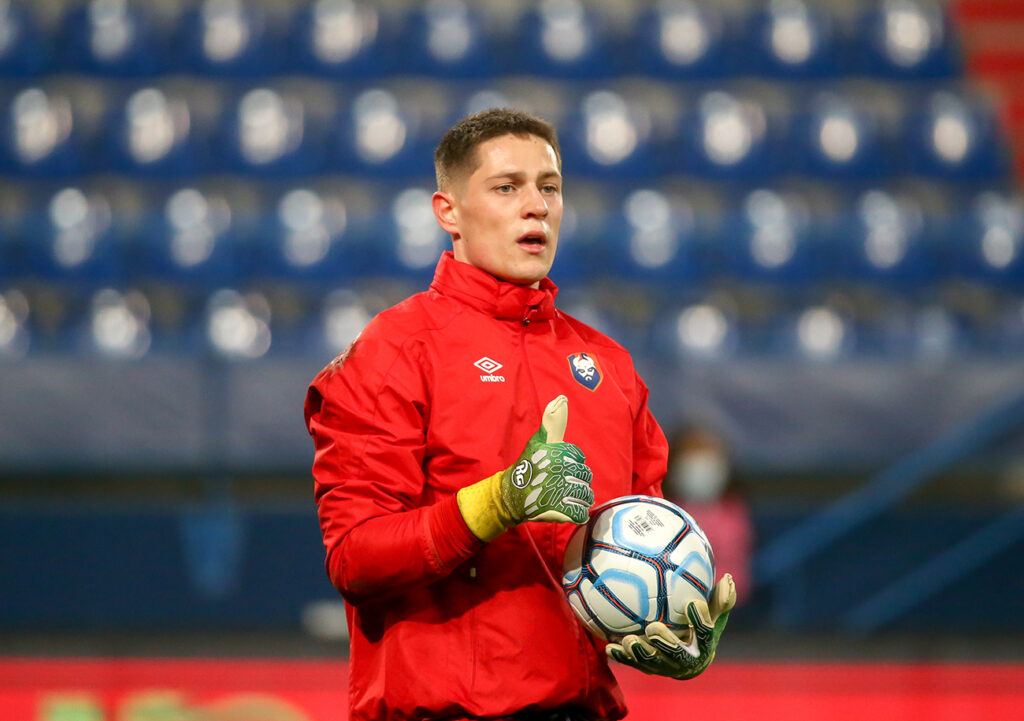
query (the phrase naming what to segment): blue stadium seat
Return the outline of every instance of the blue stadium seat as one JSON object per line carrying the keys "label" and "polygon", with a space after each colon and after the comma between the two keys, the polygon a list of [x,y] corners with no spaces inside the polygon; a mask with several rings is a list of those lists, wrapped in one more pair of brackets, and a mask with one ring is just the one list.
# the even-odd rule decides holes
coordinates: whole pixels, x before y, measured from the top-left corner
{"label": "blue stadium seat", "polygon": [[919,202],[910,197],[900,196],[883,189],[871,189],[862,193],[842,212],[835,241],[842,254],[839,263],[841,276],[846,280],[912,293],[935,280],[940,270],[934,224]]}
{"label": "blue stadium seat", "polygon": [[382,208],[375,222],[374,234],[378,239],[380,250],[379,273],[393,278],[424,284],[431,280],[437,263],[443,251],[450,249],[451,239],[439,226],[433,213],[431,199],[434,189],[426,185],[398,187],[390,197],[390,202]]}
{"label": "blue stadium seat", "polygon": [[611,45],[601,17],[591,8],[579,0],[539,0],[535,5],[522,14],[511,45],[501,53],[503,60],[501,70],[506,74],[529,74],[545,77],[581,79],[607,77],[617,70],[615,59],[618,55]]}
{"label": "blue stadium seat", "polygon": [[979,194],[957,214],[947,241],[951,247],[953,264],[957,274],[966,279],[1016,290],[1024,289],[1024,198],[1017,194],[986,191]]}
{"label": "blue stadium seat", "polygon": [[839,180],[858,180],[871,179],[891,175],[897,165],[892,158],[894,154],[888,144],[879,119],[872,111],[848,97],[831,91],[823,91],[812,97],[801,110],[794,114],[789,131],[795,169],[810,175]]}
{"label": "blue stadium seat", "polygon": [[610,90],[600,89],[586,94],[561,125],[561,145],[565,166],[574,173],[597,179],[643,179],[653,177],[656,168],[655,159],[656,150],[652,145],[650,137],[650,123],[642,106],[627,101],[626,97]]}
{"label": "blue stadium seat", "polygon": [[395,69],[398,43],[396,31],[373,3],[353,0],[317,0],[298,7],[293,19],[289,38],[292,67],[298,71],[332,77],[358,79],[375,78],[391,72]]}
{"label": "blue stadium seat", "polygon": [[342,286],[337,286],[323,294],[318,305],[306,320],[304,344],[305,350],[312,357],[332,358],[343,352],[355,339],[375,313],[368,300],[355,290]]}
{"label": "blue stadium seat", "polygon": [[852,356],[857,350],[860,341],[858,325],[852,317],[840,308],[826,303],[798,304],[794,307],[783,310],[770,324],[769,350],[785,357],[811,362],[825,363],[838,361]]}
{"label": "blue stadium seat", "polygon": [[164,61],[166,56],[168,40],[161,26],[144,5],[123,0],[87,0],[69,8],[62,20],[61,63],[66,70],[74,72],[87,72],[129,77],[148,76],[165,70]]}
{"label": "blue stadium seat", "polygon": [[748,351],[743,324],[738,316],[736,308],[729,298],[710,298],[699,294],[684,301],[671,304],[658,314],[651,326],[650,351],[655,358],[684,360],[688,362],[717,362]]}
{"label": "blue stadium seat", "polygon": [[285,89],[264,86],[244,89],[233,100],[222,118],[219,141],[220,167],[231,172],[272,177],[306,174],[323,169],[325,161],[327,124],[301,96]]}
{"label": "blue stadium seat", "polygon": [[261,77],[277,72],[284,57],[283,37],[261,6],[239,0],[201,0],[183,13],[178,24],[176,46],[181,54],[178,69],[197,74],[226,77]]}
{"label": "blue stadium seat", "polygon": [[407,13],[399,45],[402,51],[398,60],[398,72],[425,75],[441,78],[478,78],[491,76],[496,72],[494,39],[484,24],[484,19],[476,9],[462,0],[432,0]]}
{"label": "blue stadium seat", "polygon": [[632,64],[635,69],[652,76],[667,79],[697,79],[721,77],[736,71],[740,54],[732,52],[735,33],[717,3],[694,0],[662,0],[639,15],[632,30],[632,38],[629,44],[629,51],[633,57]]}
{"label": "blue stadium seat", "polygon": [[681,120],[678,145],[671,155],[675,160],[674,171],[719,179],[742,180],[756,180],[776,174],[784,167],[783,158],[779,148],[777,122],[756,99],[737,95],[723,90],[712,90],[703,94]]}
{"label": "blue stadium seat", "polygon": [[749,71],[778,77],[821,78],[833,76],[840,72],[841,48],[830,16],[820,7],[801,0],[772,0],[750,16],[747,31],[749,42],[744,44],[748,51],[746,61]]}
{"label": "blue stadium seat", "polygon": [[727,215],[715,244],[720,260],[716,261],[727,275],[744,282],[766,283],[797,287],[821,281],[827,271],[818,232],[808,204],[800,197],[764,188],[759,188],[747,193]]}
{"label": "blue stadium seat", "polygon": [[52,55],[53,49],[48,37],[41,29],[31,5],[20,3],[5,2],[0,7],[0,76],[17,77],[37,75],[49,69],[53,60]]}
{"label": "blue stadium seat", "polygon": [[45,284],[63,284],[71,288],[89,288],[120,281],[124,271],[124,242],[118,224],[119,218],[113,210],[110,198],[103,192],[70,184],[41,195],[33,208],[25,217],[21,235],[24,240],[26,274]]}
{"label": "blue stadium seat", "polygon": [[947,77],[959,72],[958,50],[954,41],[954,32],[948,16],[941,4],[924,0],[882,0],[878,3],[867,3],[859,22],[857,57],[863,59],[859,67],[867,73],[886,78],[926,78]]}
{"label": "blue stadium seat", "polygon": [[288,189],[278,196],[259,234],[258,260],[253,272],[254,276],[298,284],[306,286],[332,284],[359,277],[374,270],[376,241],[367,231],[367,219],[360,216],[359,210],[346,204],[344,197],[340,194],[300,186]]}
{"label": "blue stadium seat", "polygon": [[710,271],[708,252],[700,221],[694,208],[684,200],[670,197],[657,189],[643,188],[633,191],[624,197],[621,205],[607,223],[604,239],[607,244],[607,267],[613,269],[616,276],[642,283],[654,283],[663,287],[676,287],[683,283],[690,284],[705,281]]}
{"label": "blue stadium seat", "polygon": [[253,292],[245,292],[235,287],[225,287],[212,292],[208,297],[197,328],[206,352],[225,359],[235,361],[255,360],[265,356],[271,349],[273,338],[271,327],[272,316],[270,303],[264,295]]}
{"label": "blue stadium seat", "polygon": [[440,133],[426,127],[426,119],[408,99],[388,89],[378,87],[365,90],[355,96],[347,106],[342,108],[334,136],[335,151],[338,165],[342,171],[355,173],[378,179],[417,178],[433,176],[433,149],[440,137]]}
{"label": "blue stadium seat", "polygon": [[0,114],[0,166],[6,172],[16,176],[49,178],[64,177],[81,172],[87,165],[86,148],[87,140],[83,122],[70,97],[62,91],[39,86],[33,86],[16,91],[3,99],[3,110]]}
{"label": "blue stadium seat", "polygon": [[133,251],[135,280],[145,286],[168,286],[193,297],[204,294],[210,289],[238,282],[244,271],[244,247],[240,239],[243,235],[238,226],[244,223],[226,195],[217,191],[206,191],[193,187],[180,187],[155,197],[146,218],[145,232],[139,234]]}
{"label": "blue stadium seat", "polygon": [[124,96],[109,115],[104,128],[104,164],[114,171],[136,175],[156,177],[179,177],[199,173],[206,169],[210,151],[209,128],[205,128],[202,119],[189,108],[188,99],[158,86],[151,86],[137,89]]}
{"label": "blue stadium seat", "polygon": [[965,180],[992,180],[1007,177],[1009,172],[1008,153],[1000,135],[998,121],[992,108],[978,97],[947,90],[937,90],[924,97],[906,117],[902,133],[908,171],[940,179]]}
{"label": "blue stadium seat", "polygon": [[595,277],[607,273],[609,269],[606,248],[609,217],[607,194],[602,187],[595,187],[582,177],[572,176],[566,182],[570,189],[563,198],[563,214],[560,227],[556,261],[551,272],[552,279],[564,290],[584,286]]}
{"label": "blue stadium seat", "polygon": [[144,294],[136,290],[123,291],[113,287],[99,288],[88,297],[84,312],[76,315],[67,331],[69,344],[75,351],[112,360],[122,361],[139,359],[146,355],[152,347],[153,337],[150,326],[151,312],[149,301]]}

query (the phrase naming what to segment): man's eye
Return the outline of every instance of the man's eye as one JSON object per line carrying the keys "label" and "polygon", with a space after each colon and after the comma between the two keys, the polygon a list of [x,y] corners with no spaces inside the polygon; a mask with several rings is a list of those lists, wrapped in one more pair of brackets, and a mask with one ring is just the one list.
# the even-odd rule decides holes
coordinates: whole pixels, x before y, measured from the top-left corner
{"label": "man's eye", "polygon": [[555,185],[547,185],[543,187],[543,191],[547,193],[552,194],[559,192],[559,187]]}
{"label": "man's eye", "polygon": [[515,187],[511,184],[504,184],[497,187],[498,192],[507,193],[511,192]]}

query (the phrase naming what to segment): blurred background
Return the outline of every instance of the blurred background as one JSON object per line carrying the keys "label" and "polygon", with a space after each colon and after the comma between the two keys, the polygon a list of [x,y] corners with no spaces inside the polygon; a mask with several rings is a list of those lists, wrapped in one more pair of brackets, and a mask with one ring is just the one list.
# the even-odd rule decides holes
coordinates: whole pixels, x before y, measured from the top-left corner
{"label": "blurred background", "polygon": [[[695,511],[742,594],[719,658],[737,664],[861,661],[998,664],[1024,678],[1024,215],[1024,3],[1017,0],[597,0],[373,2],[347,0],[1,0],[0,5],[0,649],[0,695],[20,693],[32,719],[113,719],[118,707],[99,682],[44,682],[47,659],[315,657],[342,675],[347,652],[343,606],[324,574],[309,471],[313,452],[300,412],[307,383],[377,312],[427,285],[447,240],[431,215],[432,152],[444,130],[466,113],[501,104],[536,112],[559,126],[567,205],[553,277],[562,307],[625,344],[651,388],[651,405],[674,445],[666,494]],[[66,686],[86,694],[48,697]]]}

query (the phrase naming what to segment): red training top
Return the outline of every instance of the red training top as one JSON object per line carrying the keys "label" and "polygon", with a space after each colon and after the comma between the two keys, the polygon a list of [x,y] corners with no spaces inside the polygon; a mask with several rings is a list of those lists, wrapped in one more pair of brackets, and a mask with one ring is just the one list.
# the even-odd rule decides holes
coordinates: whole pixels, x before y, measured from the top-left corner
{"label": "red training top", "polygon": [[440,259],[431,288],[376,316],[350,348],[319,373],[308,391],[304,414],[316,448],[313,472],[328,575],[346,600],[351,639],[350,712],[352,721],[484,717],[570,705],[592,710],[599,718],[620,719],[627,709],[599,643],[575,619],[558,583],[565,546],[575,526],[527,522],[484,544],[469,531],[457,509],[456,491],[512,465],[539,424],[544,406],[560,393],[570,399],[566,440],[580,446],[593,473],[596,503],[632,493],[658,494],[666,469],[667,441],[647,405],[648,392],[625,348],[555,308],[556,286],[546,278],[538,290],[501,281],[447,253]]}

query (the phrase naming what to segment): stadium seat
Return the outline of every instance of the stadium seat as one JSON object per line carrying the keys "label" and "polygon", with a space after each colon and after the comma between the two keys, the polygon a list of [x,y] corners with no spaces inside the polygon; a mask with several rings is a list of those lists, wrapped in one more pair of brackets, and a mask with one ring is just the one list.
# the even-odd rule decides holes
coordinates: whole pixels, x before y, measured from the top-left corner
{"label": "stadium seat", "polygon": [[716,78],[736,72],[740,54],[732,52],[735,32],[717,3],[692,0],[662,0],[638,15],[632,30],[632,37],[628,47],[633,67],[640,72],[664,79],[693,79]]}
{"label": "stadium seat", "polygon": [[52,55],[53,49],[48,37],[40,27],[32,6],[26,3],[17,3],[5,2],[0,7],[0,76],[17,78],[37,75],[49,69],[53,61]]}
{"label": "stadium seat", "polygon": [[376,78],[394,71],[396,64],[397,32],[373,3],[350,0],[316,0],[311,3],[299,6],[292,20],[292,28],[289,35],[291,66],[295,70],[325,76],[352,79]]}
{"label": "stadium seat", "polygon": [[374,234],[378,239],[381,254],[379,270],[383,275],[397,279],[425,284],[430,282],[441,253],[450,247],[450,238],[439,226],[433,213],[431,202],[433,188],[426,185],[398,187],[390,196],[390,202],[382,208],[374,224]]}
{"label": "stadium seat", "polygon": [[440,137],[441,131],[430,125],[428,119],[411,95],[381,87],[374,87],[362,91],[341,108],[334,135],[335,156],[340,170],[377,179],[416,178],[431,177],[433,173],[433,149]]}
{"label": "stadium seat", "polygon": [[228,77],[264,77],[277,71],[284,56],[283,38],[278,26],[261,6],[239,0],[202,0],[185,11],[180,18],[177,30],[176,47],[181,56],[177,69],[201,75]]}
{"label": "stadium seat", "polygon": [[144,294],[135,290],[123,291],[110,287],[97,289],[87,300],[86,310],[74,318],[68,331],[73,349],[78,352],[111,360],[134,360],[145,356],[151,349],[153,338],[150,327],[151,313],[149,302]]}
{"label": "stadium seat", "polygon": [[271,321],[272,317],[270,303],[264,295],[253,292],[246,293],[234,287],[224,287],[215,291],[207,298],[198,329],[202,336],[206,351],[218,357],[234,361],[254,360],[263,357],[270,351],[272,343]]}
{"label": "stadium seat", "polygon": [[615,59],[617,54],[611,45],[601,17],[591,8],[579,0],[540,0],[522,15],[510,46],[501,53],[503,60],[501,71],[506,74],[529,74],[543,77],[581,79],[608,77],[617,70]]}
{"label": "stadium seat", "polygon": [[236,210],[225,193],[218,190],[203,190],[185,185],[156,195],[146,216],[145,232],[140,234],[133,249],[134,264],[133,279],[144,287],[159,286],[173,288],[175,293],[196,297],[207,293],[210,289],[238,282],[243,272],[245,247],[240,240],[244,235],[238,226],[244,224],[243,212]]}
{"label": "stadium seat", "polygon": [[810,303],[783,310],[777,318],[773,319],[769,350],[787,357],[812,362],[835,362],[851,356],[857,351],[859,340],[858,328],[853,318],[841,309],[826,303]]}
{"label": "stadium seat", "polygon": [[799,195],[759,187],[743,196],[727,214],[714,245],[714,250],[718,257],[713,261],[730,277],[742,282],[766,283],[796,288],[821,281],[826,273],[825,260],[818,231],[807,201]]}
{"label": "stadium seat", "polygon": [[712,90],[702,94],[680,121],[679,141],[671,156],[675,158],[674,171],[717,179],[756,181],[779,172],[784,165],[778,144],[776,121],[757,99],[736,94],[723,90]]}
{"label": "stadium seat", "polygon": [[1009,175],[1008,153],[1000,135],[998,120],[992,108],[980,98],[969,94],[944,89],[931,92],[915,104],[915,109],[907,115],[902,134],[908,171],[942,180],[997,180]]}
{"label": "stadium seat", "polygon": [[332,358],[343,352],[356,338],[368,322],[372,319],[374,312],[368,300],[355,290],[342,286],[335,288],[324,294],[314,312],[307,318],[305,341],[305,351],[315,357]]}
{"label": "stadium seat", "polygon": [[487,32],[483,18],[475,8],[462,0],[432,0],[408,12],[402,27],[397,72],[426,75],[438,78],[474,78],[489,77],[495,73],[495,43],[492,35]]}
{"label": "stadium seat", "polygon": [[935,279],[940,268],[933,224],[920,203],[912,197],[898,195],[883,189],[865,190],[846,207],[837,225],[836,243],[843,254],[838,264],[841,278],[858,283],[864,283],[912,294]]}
{"label": "stadium seat", "polygon": [[778,77],[817,78],[834,76],[840,72],[840,60],[841,50],[831,18],[820,6],[809,3],[805,0],[772,0],[750,16],[748,21],[745,65],[750,72]]}
{"label": "stadium seat", "polygon": [[33,209],[26,214],[20,234],[24,241],[26,275],[43,284],[62,284],[72,288],[93,288],[98,285],[120,281],[124,270],[124,247],[118,224],[120,219],[113,211],[111,200],[103,191],[76,185],[67,185],[39,195]]}
{"label": "stadium seat", "polygon": [[1024,282],[1024,198],[1017,194],[986,191],[979,194],[960,212],[952,226],[948,243],[951,247],[953,262],[957,275],[969,280],[1020,291]]}
{"label": "stadium seat", "polygon": [[145,5],[124,0],[87,0],[83,3],[71,5],[63,18],[60,63],[67,71],[86,72],[127,77],[149,76],[165,70],[164,62],[167,51],[167,39],[161,26]]}
{"label": "stadium seat", "polygon": [[204,127],[203,119],[191,110],[187,98],[158,86],[149,86],[136,89],[125,95],[108,116],[104,130],[104,165],[117,172],[154,177],[180,177],[200,173],[206,169],[210,151],[210,129]]}
{"label": "stadium seat", "polygon": [[87,165],[85,124],[70,96],[62,90],[39,86],[32,86],[16,91],[4,98],[0,124],[1,139],[0,160],[4,171],[16,176],[45,178],[69,176],[82,171]]}
{"label": "stadium seat", "polygon": [[375,262],[375,238],[369,237],[366,229],[367,221],[356,208],[347,206],[343,194],[302,186],[288,188],[278,196],[274,205],[270,208],[258,234],[258,259],[253,271],[254,276],[298,285],[322,287],[356,278],[373,270]]}
{"label": "stadium seat", "polygon": [[616,275],[635,282],[650,283],[666,288],[677,288],[681,284],[689,284],[705,281],[709,273],[707,248],[695,209],[684,199],[672,198],[655,188],[642,188],[627,194],[608,222],[604,236],[607,246],[607,267],[614,269]]}
{"label": "stadium seat", "polygon": [[220,151],[220,167],[230,172],[267,177],[287,177],[319,171],[324,168],[327,138],[327,122],[304,97],[285,88],[262,86],[241,89],[231,102],[222,119],[218,144]]}
{"label": "stadium seat", "polygon": [[598,89],[583,96],[570,114],[561,125],[561,145],[566,167],[583,176],[598,179],[650,179],[655,172],[655,149],[651,142],[651,121],[646,109],[639,103],[630,103],[623,95],[608,89]]}
{"label": "stadium seat", "polygon": [[860,180],[873,179],[890,175],[898,165],[892,159],[892,150],[889,146],[880,120],[869,108],[842,94],[827,90],[816,94],[793,116],[789,131],[794,169],[809,175],[838,180]]}
{"label": "stadium seat", "polygon": [[953,29],[942,4],[925,0],[882,0],[878,3],[865,3],[865,9],[859,21],[857,57],[861,58],[860,69],[870,74],[887,78],[930,78],[947,77],[959,72],[958,50],[955,45]]}
{"label": "stadium seat", "polygon": [[683,302],[670,305],[658,314],[651,326],[650,343],[650,353],[654,358],[682,360],[688,362],[717,362],[747,351],[743,330],[734,305],[730,299],[722,297],[710,297],[697,294]]}

